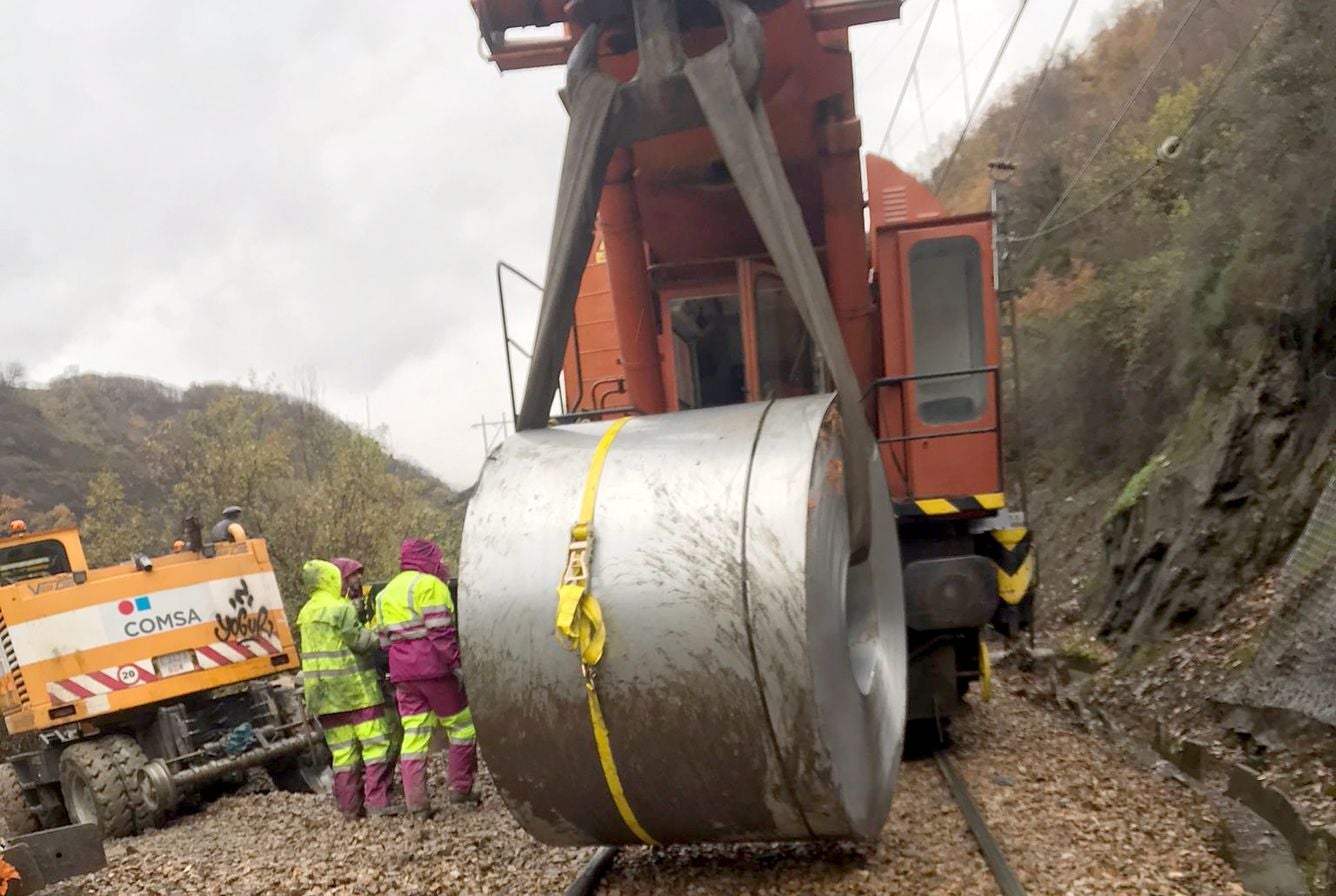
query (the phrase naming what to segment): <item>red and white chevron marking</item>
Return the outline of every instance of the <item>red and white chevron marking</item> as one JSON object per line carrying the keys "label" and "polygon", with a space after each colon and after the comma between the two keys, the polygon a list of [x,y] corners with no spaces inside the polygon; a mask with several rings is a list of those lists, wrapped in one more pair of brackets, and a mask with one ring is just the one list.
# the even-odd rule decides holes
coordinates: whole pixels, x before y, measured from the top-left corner
{"label": "red and white chevron marking", "polygon": [[[116,666],[47,683],[46,688],[49,696],[53,701],[67,703],[124,690],[160,680],[153,659],[143,659],[127,665]],[[279,635],[263,635],[238,641],[221,641],[194,648],[196,669],[212,669],[261,657],[274,656],[284,651]]]}
{"label": "red and white chevron marking", "polygon": [[66,703],[123,690],[142,684],[158,680],[152,660],[148,659],[125,665],[103,669],[61,680],[50,682],[46,686],[48,694],[53,700]]}
{"label": "red and white chevron marking", "polygon": [[277,635],[260,634],[260,636],[239,641],[222,641],[196,648],[195,652],[198,665],[202,669],[209,669],[265,656],[273,656],[283,651],[281,641]]}

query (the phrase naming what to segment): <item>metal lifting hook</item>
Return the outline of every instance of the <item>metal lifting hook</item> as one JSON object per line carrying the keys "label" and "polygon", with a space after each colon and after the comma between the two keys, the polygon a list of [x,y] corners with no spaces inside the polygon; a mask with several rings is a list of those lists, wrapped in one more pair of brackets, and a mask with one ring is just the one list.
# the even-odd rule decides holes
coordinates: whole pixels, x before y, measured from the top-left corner
{"label": "metal lifting hook", "polygon": [[851,546],[856,559],[864,553],[869,542],[869,468],[876,444],[865,418],[857,379],[841,336],[829,292],[796,199],[785,174],[764,107],[755,97],[763,66],[765,37],[758,16],[740,0],[714,0],[728,32],[726,42],[699,56],[687,57],[681,46],[676,5],[670,0],[634,0],[633,8],[640,58],[636,77],[624,84],[598,70],[597,51],[603,27],[596,22],[582,35],[570,57],[565,97],[571,116],[536,342],[517,429],[535,429],[547,425],[552,398],[556,391],[584,263],[592,246],[594,224],[605,174],[614,149],[636,141],[706,125],[715,138],[735,184],[812,337],[830,368],[843,418]]}

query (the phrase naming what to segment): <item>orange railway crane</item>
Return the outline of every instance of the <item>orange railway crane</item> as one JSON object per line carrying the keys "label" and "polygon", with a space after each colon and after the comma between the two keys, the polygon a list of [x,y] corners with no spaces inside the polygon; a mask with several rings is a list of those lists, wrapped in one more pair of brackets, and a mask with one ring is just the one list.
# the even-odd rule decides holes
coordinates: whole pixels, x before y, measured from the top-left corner
{"label": "orange railway crane", "polygon": [[1001,418],[1003,354],[991,213],[950,216],[930,192],[887,159],[862,153],[862,134],[855,108],[849,27],[898,17],[899,0],[678,0],[473,0],[484,39],[501,70],[568,64],[565,100],[573,115],[538,333],[518,428],[546,425],[561,373],[568,413],[560,422],[655,414],[838,391],[843,411],[865,417],[878,447],[896,512],[908,627],[910,720],[945,720],[957,711],[970,683],[989,674],[981,633],[990,623],[1008,635],[1031,625],[1035,560],[1023,514],[1010,510],[1004,488]]}

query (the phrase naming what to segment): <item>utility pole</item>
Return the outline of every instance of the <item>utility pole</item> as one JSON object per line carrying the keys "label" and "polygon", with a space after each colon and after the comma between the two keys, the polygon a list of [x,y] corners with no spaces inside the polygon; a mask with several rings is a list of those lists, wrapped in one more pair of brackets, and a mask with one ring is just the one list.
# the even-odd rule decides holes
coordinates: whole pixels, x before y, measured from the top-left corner
{"label": "utility pole", "polygon": [[[1010,358],[1003,358],[1002,386],[999,390],[1000,399],[1007,405],[1012,426],[1019,430],[1023,416],[1022,388],[1017,313],[1018,292],[1011,264],[1011,236],[1008,224],[1008,187],[1017,167],[1007,158],[990,161],[988,168],[991,184],[991,203],[994,252],[994,285],[999,307],[999,321],[1006,320],[1001,328],[1010,348]],[[1012,464],[1019,493],[1020,515],[1019,525],[1028,526],[1028,488],[1024,456],[1019,438],[1015,439]],[[1037,596],[1040,579],[1040,566],[1037,553],[1034,557],[1033,594]],[[1035,626],[1032,620],[1029,626],[1029,647],[1033,651],[1035,643]],[[1003,490],[1009,491],[1004,481]]]}
{"label": "utility pole", "polygon": [[481,416],[479,423],[473,424],[471,428],[480,430],[483,443],[483,453],[485,457],[510,434],[513,419],[502,412],[498,420],[489,420],[485,414]]}

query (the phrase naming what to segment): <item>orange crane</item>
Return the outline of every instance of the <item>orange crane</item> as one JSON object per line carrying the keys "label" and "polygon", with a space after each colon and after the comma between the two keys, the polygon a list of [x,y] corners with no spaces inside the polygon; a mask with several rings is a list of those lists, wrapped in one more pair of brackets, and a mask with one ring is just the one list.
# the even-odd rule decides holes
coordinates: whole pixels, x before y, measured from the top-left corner
{"label": "orange crane", "polygon": [[989,676],[982,631],[990,624],[1009,636],[1031,625],[1036,563],[1029,530],[1005,493],[1002,444],[1003,330],[991,212],[951,216],[928,190],[889,160],[862,152],[862,128],[855,110],[850,27],[899,17],[899,0],[570,0],[473,0],[490,57],[501,70],[567,64],[569,77],[563,95],[572,115],[538,333],[517,427],[546,426],[560,374],[568,413],[556,423],[674,412],[838,390],[845,416],[865,419],[876,443],[895,508],[904,581],[909,664],[908,717],[939,725],[957,711],[971,682]]}

